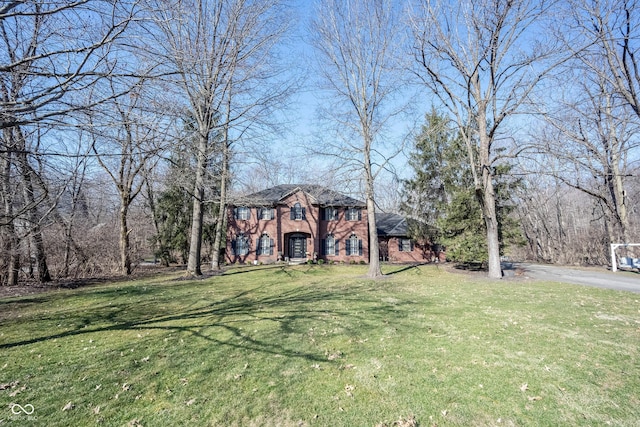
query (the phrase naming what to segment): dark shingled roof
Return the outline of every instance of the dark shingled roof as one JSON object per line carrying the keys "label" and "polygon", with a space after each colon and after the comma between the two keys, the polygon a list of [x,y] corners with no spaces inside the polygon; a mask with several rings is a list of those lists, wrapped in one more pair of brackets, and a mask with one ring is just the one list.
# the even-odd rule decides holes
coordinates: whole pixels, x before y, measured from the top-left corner
{"label": "dark shingled roof", "polygon": [[406,219],[402,215],[391,213],[376,213],[376,226],[379,236],[400,237],[407,236],[408,226]]}
{"label": "dark shingled roof", "polygon": [[309,184],[304,184],[300,185],[294,184],[283,184],[254,193],[247,195],[234,198],[232,202],[236,205],[257,206],[270,206],[275,205],[290,195],[298,191],[303,191],[311,197],[312,201],[322,206],[335,206],[366,207],[365,203],[322,186]]}

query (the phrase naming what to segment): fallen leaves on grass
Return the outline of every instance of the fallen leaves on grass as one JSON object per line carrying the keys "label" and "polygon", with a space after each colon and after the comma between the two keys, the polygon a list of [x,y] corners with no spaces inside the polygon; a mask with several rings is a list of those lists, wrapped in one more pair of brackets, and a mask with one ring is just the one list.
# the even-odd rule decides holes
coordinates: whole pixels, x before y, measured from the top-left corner
{"label": "fallen leaves on grass", "polygon": [[16,380],[9,383],[1,384],[0,385],[0,390],[3,390],[15,388],[18,384],[19,386],[19,381]]}
{"label": "fallen leaves on grass", "polygon": [[342,352],[340,351],[336,351],[334,352],[326,352],[327,356],[327,359],[330,361],[338,359],[342,357]]}
{"label": "fallen leaves on grass", "polygon": [[26,390],[26,385],[23,385],[23,386],[13,391],[9,394],[10,397],[14,397],[18,394]]}
{"label": "fallen leaves on grass", "polygon": [[71,410],[75,408],[75,404],[71,403],[73,402],[68,402],[62,409],[62,411],[67,411]]}
{"label": "fallen leaves on grass", "polygon": [[417,427],[418,423],[413,415],[406,418],[402,417],[398,420],[390,423],[384,422],[377,424],[376,427]]}
{"label": "fallen leaves on grass", "polygon": [[526,392],[528,389],[528,383],[523,383],[520,387],[520,389],[522,392]]}
{"label": "fallen leaves on grass", "polygon": [[350,384],[346,384],[344,390],[345,388],[345,392],[347,395],[348,396],[353,398],[353,391],[355,390],[355,386]]}

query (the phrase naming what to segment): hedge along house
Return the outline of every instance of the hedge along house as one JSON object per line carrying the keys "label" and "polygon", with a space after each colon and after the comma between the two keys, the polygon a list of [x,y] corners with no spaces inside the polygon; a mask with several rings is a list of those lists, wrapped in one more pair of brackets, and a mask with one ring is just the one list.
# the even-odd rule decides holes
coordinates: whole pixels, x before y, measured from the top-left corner
{"label": "hedge along house", "polygon": [[[280,185],[232,200],[227,211],[227,231],[226,262],[231,263],[257,262],[266,264],[280,261],[301,262],[321,259],[328,262],[368,262],[369,250],[366,203],[321,186],[313,185]],[[394,214],[377,214],[376,218],[383,218],[378,228],[380,242],[387,248],[382,259],[397,262],[422,262],[432,260],[412,242],[406,236],[407,227],[402,216]]]}
{"label": "hedge along house", "polygon": [[231,263],[238,262],[242,263],[255,261],[269,263],[281,260],[288,261],[302,261],[322,259],[329,261],[355,262],[368,261],[368,229],[366,217],[366,203],[320,186],[312,185],[280,185],[233,200],[228,210],[226,260]]}

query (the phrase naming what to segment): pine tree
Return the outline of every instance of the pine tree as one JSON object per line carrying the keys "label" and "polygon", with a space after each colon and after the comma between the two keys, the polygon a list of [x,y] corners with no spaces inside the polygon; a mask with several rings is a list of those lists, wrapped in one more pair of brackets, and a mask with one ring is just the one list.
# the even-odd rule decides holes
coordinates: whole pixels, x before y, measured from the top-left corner
{"label": "pine tree", "polygon": [[[475,192],[472,173],[467,160],[467,147],[460,135],[459,130],[451,126],[447,117],[434,110],[426,115],[425,123],[415,141],[414,151],[410,155],[409,164],[414,172],[414,178],[404,181],[405,199],[401,208],[409,220],[409,230],[411,237],[418,241],[430,243],[438,242],[446,247],[448,259],[464,263],[477,262],[486,263],[488,255],[485,236],[485,223],[480,205]],[[509,215],[513,209],[510,203],[510,189],[521,184],[508,176],[511,168],[508,164],[495,167],[497,203],[501,252],[504,253],[505,243],[519,243],[520,239],[519,227]]]}

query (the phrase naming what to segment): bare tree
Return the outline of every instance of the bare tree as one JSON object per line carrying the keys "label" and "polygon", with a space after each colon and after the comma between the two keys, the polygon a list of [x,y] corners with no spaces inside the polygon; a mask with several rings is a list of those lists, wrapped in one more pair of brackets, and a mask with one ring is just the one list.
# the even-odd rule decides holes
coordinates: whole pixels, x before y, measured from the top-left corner
{"label": "bare tree", "polygon": [[[92,137],[92,149],[98,162],[106,172],[115,186],[120,199],[119,222],[120,265],[122,274],[130,275],[132,271],[130,236],[131,230],[128,225],[128,220],[130,208],[135,199],[140,193],[145,183],[143,175],[153,169],[159,158],[159,154],[166,144],[167,129],[170,125],[159,112],[160,106],[154,106],[154,93],[146,86],[150,83],[146,78],[143,77],[124,82],[124,85],[133,85],[126,91],[130,94],[126,97],[116,97],[103,103],[88,115]],[[111,81],[109,87],[112,94],[124,91],[121,87],[122,83]],[[149,74],[143,71],[141,75]]]}
{"label": "bare tree", "polygon": [[588,49],[581,49],[576,52],[576,56],[582,63],[586,67],[606,78],[609,84],[625,101],[640,119],[640,3],[636,0],[588,0],[588,1],[571,1],[572,20],[568,30],[572,34],[583,37],[591,43]]}
{"label": "bare tree", "polygon": [[[560,160],[561,168],[553,174],[565,184],[583,192],[597,200],[603,209],[609,242],[628,241],[630,229],[629,200],[625,186],[625,182],[630,173],[629,161],[634,159],[633,152],[638,150],[640,146],[637,141],[638,132],[640,128],[634,120],[635,116],[625,107],[625,103],[612,87],[609,81],[600,73],[594,73],[587,70],[576,75],[578,91],[569,91],[578,95],[565,100],[558,105],[558,110],[546,115],[546,121],[552,126],[541,134],[546,154],[543,158],[544,165],[548,164],[550,157]],[[546,167],[541,167],[545,174],[549,172]]]}
{"label": "bare tree", "polygon": [[376,162],[381,158],[377,154],[384,135],[383,131],[393,117],[401,113],[403,102],[395,103],[402,88],[397,53],[402,45],[403,36],[398,25],[400,14],[399,6],[391,0],[360,1],[329,0],[319,2],[313,25],[313,45],[318,53],[323,86],[332,96],[332,102],[323,110],[336,124],[341,142],[339,146],[333,146],[337,158],[358,163],[363,177],[369,227],[369,265],[368,276],[374,278],[382,275],[380,267],[378,238],[376,224],[375,177],[382,169]]}
{"label": "bare tree", "polygon": [[104,54],[128,27],[135,11],[135,1],[73,0],[54,2],[46,0],[4,2],[0,7],[0,47],[3,59],[0,65],[0,129],[33,123],[48,119],[60,119],[71,112],[87,108],[84,96],[74,96],[85,91],[111,71],[111,65],[106,59]]}
{"label": "bare tree", "polygon": [[518,112],[537,86],[556,64],[550,62],[556,53],[553,40],[543,40],[544,31],[538,31],[554,2],[531,0],[474,0],[460,1],[438,0],[422,0],[411,21],[415,42],[414,52],[418,67],[416,73],[420,80],[455,117],[467,145],[468,160],[472,170],[476,196],[480,204],[485,223],[489,260],[489,278],[501,279],[500,250],[494,181],[498,158],[497,151],[501,137],[505,136],[508,119]]}
{"label": "bare tree", "polygon": [[[88,107],[84,94],[106,75],[110,73],[110,64],[105,59],[105,53],[127,28],[136,4],[128,1],[74,0],[58,2],[38,0],[26,2],[18,1],[4,2],[0,7],[0,128],[3,132],[0,138],[0,163],[2,167],[2,184],[0,197],[4,203],[0,227],[5,253],[9,257],[7,283],[16,284],[21,252],[36,259],[39,281],[50,280],[42,237],[41,225],[43,212],[38,212],[39,204],[46,200],[53,201],[56,197],[48,197],[45,182],[34,165],[42,160],[43,153],[39,151],[39,137],[46,124],[60,126],[71,112]],[[27,240],[20,249],[21,240],[17,234],[17,220],[28,225]],[[43,213],[49,213],[53,210],[48,207]]]}
{"label": "bare tree", "polygon": [[[190,249],[187,272],[196,275],[201,275],[201,253],[203,222],[206,199],[207,170],[215,151],[214,140],[224,137],[223,145],[228,148],[236,138],[231,137],[229,131],[237,127],[244,128],[249,126],[248,121],[270,107],[279,94],[287,88],[283,86],[273,86],[268,91],[256,86],[256,81],[264,84],[272,75],[271,52],[286,28],[287,21],[282,14],[282,0],[175,0],[170,2],[160,1],[149,2],[153,8],[155,27],[150,29],[149,34],[154,37],[153,56],[164,63],[175,78],[174,82],[179,91],[178,98],[184,100],[183,114],[190,115],[196,124],[195,140],[197,162],[193,195],[194,199]],[[225,206],[225,195],[220,193],[219,198],[221,209]]]}

